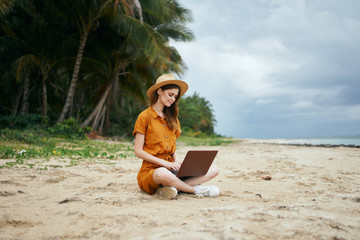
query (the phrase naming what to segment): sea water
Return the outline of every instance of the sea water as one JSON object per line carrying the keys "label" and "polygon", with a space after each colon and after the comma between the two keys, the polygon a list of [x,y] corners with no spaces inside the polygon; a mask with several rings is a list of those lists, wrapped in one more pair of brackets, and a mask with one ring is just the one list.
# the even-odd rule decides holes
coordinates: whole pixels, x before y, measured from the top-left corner
{"label": "sea water", "polygon": [[324,145],[332,145],[336,146],[340,145],[353,146],[360,146],[360,135],[358,136],[346,136],[326,137],[321,137],[301,138],[285,139],[279,140],[279,143],[290,144],[297,144]]}

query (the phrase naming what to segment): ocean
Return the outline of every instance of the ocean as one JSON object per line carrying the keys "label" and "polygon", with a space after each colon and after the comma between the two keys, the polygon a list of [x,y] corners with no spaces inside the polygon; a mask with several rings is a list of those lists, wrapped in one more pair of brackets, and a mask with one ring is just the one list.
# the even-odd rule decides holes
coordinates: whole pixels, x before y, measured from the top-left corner
{"label": "ocean", "polygon": [[360,136],[337,136],[335,137],[318,137],[304,138],[300,138],[282,139],[276,140],[277,143],[290,144],[294,144],[307,145],[305,144],[314,145],[330,145],[337,146],[341,145],[348,146],[359,146],[360,148]]}

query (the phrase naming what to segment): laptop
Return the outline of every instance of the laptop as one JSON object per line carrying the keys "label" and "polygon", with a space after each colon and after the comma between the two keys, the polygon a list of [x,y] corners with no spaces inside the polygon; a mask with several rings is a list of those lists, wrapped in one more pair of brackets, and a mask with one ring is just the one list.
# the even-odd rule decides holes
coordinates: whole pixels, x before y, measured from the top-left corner
{"label": "laptop", "polygon": [[184,160],[179,170],[176,175],[178,177],[191,177],[205,175],[208,171],[210,167],[218,152],[217,150],[189,150],[186,155]]}

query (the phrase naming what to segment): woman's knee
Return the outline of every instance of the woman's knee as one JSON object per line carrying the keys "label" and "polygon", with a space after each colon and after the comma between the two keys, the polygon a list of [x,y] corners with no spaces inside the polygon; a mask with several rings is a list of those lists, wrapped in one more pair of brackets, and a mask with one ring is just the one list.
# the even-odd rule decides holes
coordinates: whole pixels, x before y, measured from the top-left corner
{"label": "woman's knee", "polygon": [[213,164],[213,166],[212,164],[208,172],[208,173],[211,178],[213,178],[217,176],[219,174],[220,170],[217,166],[218,165]]}
{"label": "woman's knee", "polygon": [[160,167],[154,171],[153,176],[154,181],[158,184],[162,184],[166,183],[170,180],[172,176],[174,176],[169,170],[163,167]]}

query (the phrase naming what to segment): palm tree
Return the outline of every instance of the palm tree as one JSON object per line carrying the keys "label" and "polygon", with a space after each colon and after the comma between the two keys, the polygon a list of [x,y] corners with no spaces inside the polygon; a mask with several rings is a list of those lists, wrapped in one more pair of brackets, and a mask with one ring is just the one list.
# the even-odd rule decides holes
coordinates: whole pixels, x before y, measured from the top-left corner
{"label": "palm tree", "polygon": [[[181,73],[184,66],[180,56],[176,50],[168,45],[168,41],[170,37],[179,40],[191,40],[193,37],[190,31],[180,31],[186,28],[182,27],[179,31],[174,28],[179,26],[180,19],[184,19],[184,16],[175,17],[173,2],[163,1],[166,5],[163,9],[171,10],[171,15],[167,12],[162,16],[151,16],[152,18],[157,17],[159,24],[156,24],[157,30],[145,21],[151,19],[145,16],[143,22],[123,14],[119,14],[114,22],[115,31],[113,36],[108,36],[103,33],[98,36],[107,36],[100,39],[119,39],[114,44],[106,55],[112,57],[106,61],[113,64],[104,65],[111,67],[111,71],[106,71],[111,73],[105,89],[97,105],[87,119],[82,123],[82,127],[86,126],[93,120],[92,127],[96,130],[99,125],[100,118],[104,120],[105,112],[110,112],[110,106],[106,100],[115,86],[118,86],[119,77],[120,71],[124,72],[126,68],[131,68],[130,63],[133,67],[138,64],[141,66],[149,66],[150,69],[146,70],[142,68],[141,72],[146,73],[152,73],[150,77],[142,78],[138,79],[138,82],[142,82],[146,79],[150,79],[145,86],[151,84],[153,78],[165,71],[172,71],[177,73]],[[151,12],[151,6],[145,9],[145,13]],[[105,46],[106,44],[97,44],[97,46]],[[166,24],[167,28],[161,26]],[[163,16],[170,16],[168,18]],[[115,46],[121,46],[120,48]]]}
{"label": "palm tree", "polygon": [[198,132],[202,132],[208,134],[214,134],[214,128],[216,121],[213,111],[212,106],[210,102],[201,97],[196,93],[194,93],[193,96],[189,96],[184,98],[181,98],[179,102],[179,108],[181,108],[182,113],[180,117],[181,123],[182,123],[182,127],[191,129],[193,131]]}
{"label": "palm tree", "polygon": [[[15,15],[8,18],[13,20],[16,15],[16,20],[6,22],[8,31],[7,32],[8,38],[12,39],[15,44],[10,45],[15,48],[8,51],[20,52],[18,58],[13,61],[15,66],[15,72],[14,72],[16,81],[19,82],[24,78],[24,83],[22,89],[22,105],[20,114],[27,114],[29,106],[30,82],[30,74],[33,73],[39,72],[41,77],[40,81],[42,98],[42,114],[47,117],[47,88],[46,86],[48,78],[50,72],[58,61],[59,53],[58,49],[54,47],[52,43],[63,38],[62,32],[58,25],[54,29],[54,23],[47,15],[48,3],[50,2],[35,0],[17,0],[14,5]],[[14,112],[16,113],[16,107]]]}
{"label": "palm tree", "polygon": [[[174,72],[181,75],[186,67],[179,54],[169,43],[170,39],[178,41],[187,41],[193,39],[192,33],[184,26],[191,18],[188,11],[184,9],[174,0],[113,0],[75,1],[65,0],[58,2],[42,0],[16,0],[11,11],[0,19],[0,58],[2,63],[0,67],[1,74],[0,92],[4,98],[0,102],[2,106],[18,102],[22,113],[38,111],[37,103],[41,102],[42,114],[54,117],[60,121],[67,116],[75,116],[84,126],[89,125],[101,130],[104,123],[108,121],[118,102],[128,96],[133,100],[144,97],[146,90],[157,76],[165,72]],[[16,100],[10,93],[18,92]],[[36,97],[34,93],[40,93],[42,98]]]}
{"label": "palm tree", "polygon": [[13,6],[14,2],[14,0],[0,0],[0,16],[5,15],[8,10]]}
{"label": "palm tree", "polygon": [[[91,30],[98,27],[100,18],[102,18],[106,14],[112,13],[115,17],[117,13],[117,8],[123,8],[132,14],[134,14],[133,10],[132,12],[133,7],[131,3],[134,3],[136,9],[140,10],[140,5],[138,0],[134,1],[126,0],[93,0],[95,1],[81,0],[75,1],[69,0],[71,1],[64,1],[59,5],[63,8],[63,12],[70,15],[67,15],[70,19],[74,19],[78,28],[80,35],[79,47],[78,49],[71,81],[63,109],[57,121],[58,122],[62,122],[65,118],[65,116],[68,111],[73,100],[74,95],[84,51],[88,36]],[[139,14],[141,15],[141,11]]]}
{"label": "palm tree", "polygon": [[[119,79],[119,76],[125,74],[125,68],[136,56],[132,55],[132,51],[129,51],[128,41],[119,33],[116,24],[112,24],[113,17],[109,18],[105,18],[101,20],[102,28],[98,29],[96,35],[92,36],[91,42],[89,48],[93,51],[90,51],[93,57],[89,59],[84,59],[86,63],[92,63],[92,68],[96,68],[96,75],[100,75],[97,79],[103,79],[103,82],[98,82],[100,86],[96,95],[100,97],[96,105],[86,119],[82,122],[81,126],[84,127],[88,125],[92,122],[92,128],[101,132],[103,126],[105,115],[110,112],[111,104],[110,100],[114,94],[110,94],[117,92]],[[117,19],[128,16],[122,13],[118,13],[116,16]],[[141,19],[139,24],[142,24]]]}
{"label": "palm tree", "polygon": [[[30,74],[33,68],[32,64],[27,56],[31,52],[30,47],[32,44],[34,39],[29,38],[29,30],[32,26],[26,19],[28,15],[25,9],[21,9],[24,11],[20,11],[21,5],[16,1],[14,8],[17,13],[16,17],[11,13],[1,19],[1,24],[3,32],[2,41],[1,55],[5,57],[5,63],[10,63],[12,67],[6,70],[12,73],[12,80],[15,74],[15,86],[20,82],[20,86],[13,109],[13,114],[16,115],[20,104],[20,99],[22,102],[20,109],[20,114],[27,114],[29,106],[30,80]],[[23,85],[21,83],[23,79]]]}

